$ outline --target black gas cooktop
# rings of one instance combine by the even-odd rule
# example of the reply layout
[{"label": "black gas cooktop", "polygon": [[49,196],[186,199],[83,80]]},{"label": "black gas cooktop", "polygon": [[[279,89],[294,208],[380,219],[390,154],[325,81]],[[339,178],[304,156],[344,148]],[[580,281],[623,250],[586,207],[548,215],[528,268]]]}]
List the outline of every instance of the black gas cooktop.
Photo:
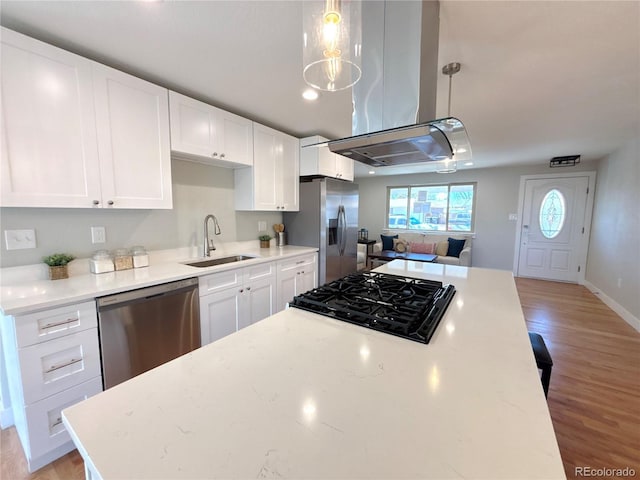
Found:
[{"label": "black gas cooktop", "polygon": [[453,285],[443,285],[442,282],[404,277],[372,272],[361,272],[352,274],[296,296],[290,304],[292,306],[419,342],[428,344],[455,292]]}]

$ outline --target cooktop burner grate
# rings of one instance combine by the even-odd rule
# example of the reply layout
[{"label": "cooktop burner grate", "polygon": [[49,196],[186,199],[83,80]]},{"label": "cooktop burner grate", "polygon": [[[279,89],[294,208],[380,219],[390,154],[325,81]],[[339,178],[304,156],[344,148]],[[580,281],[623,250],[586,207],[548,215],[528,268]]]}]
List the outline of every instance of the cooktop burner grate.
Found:
[{"label": "cooktop burner grate", "polygon": [[359,325],[423,343],[428,343],[455,293],[455,288],[451,285],[443,286],[442,282],[411,278],[372,272],[363,272],[349,275],[304,293],[295,297],[289,305]]}]

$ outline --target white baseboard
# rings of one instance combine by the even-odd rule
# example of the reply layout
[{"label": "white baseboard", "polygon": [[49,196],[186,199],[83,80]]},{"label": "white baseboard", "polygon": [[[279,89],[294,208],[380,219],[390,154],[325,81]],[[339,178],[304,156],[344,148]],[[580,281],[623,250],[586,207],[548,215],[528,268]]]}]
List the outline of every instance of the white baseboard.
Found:
[{"label": "white baseboard", "polygon": [[595,295],[602,300],[602,302],[610,308],[621,317],[637,331],[640,332],[640,320],[628,311],[614,300],[608,296],[600,289],[591,283],[585,280],[584,285],[587,288]]}]

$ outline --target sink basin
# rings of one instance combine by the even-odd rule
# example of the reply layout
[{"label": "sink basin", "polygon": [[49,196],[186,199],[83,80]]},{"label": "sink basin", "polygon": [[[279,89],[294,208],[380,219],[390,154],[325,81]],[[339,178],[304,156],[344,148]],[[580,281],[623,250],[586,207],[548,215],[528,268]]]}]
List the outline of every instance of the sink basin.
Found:
[{"label": "sink basin", "polygon": [[237,262],[252,259],[257,257],[245,255],[235,255],[226,257],[210,259],[195,261],[196,262],[184,263],[187,265],[200,268],[207,267],[215,266],[224,264]]}]

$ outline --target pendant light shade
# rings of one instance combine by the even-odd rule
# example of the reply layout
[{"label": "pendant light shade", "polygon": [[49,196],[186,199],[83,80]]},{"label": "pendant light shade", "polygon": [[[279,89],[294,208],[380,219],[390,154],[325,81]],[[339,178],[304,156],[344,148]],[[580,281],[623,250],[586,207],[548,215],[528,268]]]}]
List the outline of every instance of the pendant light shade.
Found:
[{"label": "pendant light shade", "polygon": [[361,78],[361,0],[352,1],[344,0],[304,0],[303,5],[303,76],[306,83],[315,89],[332,92],[342,90],[352,86]]}]

